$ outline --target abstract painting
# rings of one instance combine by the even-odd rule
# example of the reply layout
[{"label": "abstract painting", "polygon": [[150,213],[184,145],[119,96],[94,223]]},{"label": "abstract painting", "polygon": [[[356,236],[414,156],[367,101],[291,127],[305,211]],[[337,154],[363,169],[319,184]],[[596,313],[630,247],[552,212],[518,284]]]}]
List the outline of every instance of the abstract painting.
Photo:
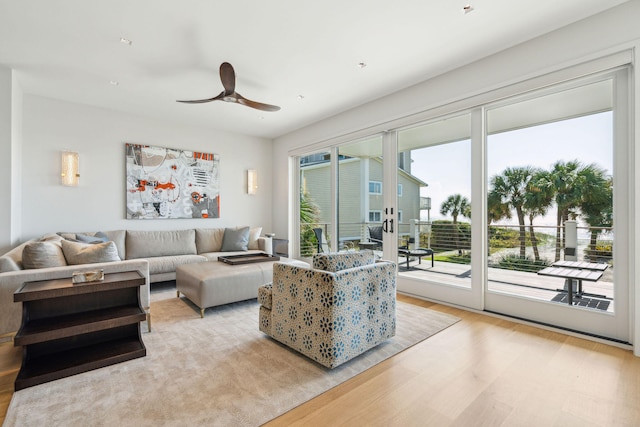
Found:
[{"label": "abstract painting", "polygon": [[145,145],[126,143],[126,182],[127,189],[126,203],[126,219],[166,219],[189,218],[220,218],[219,156],[215,154]]}]

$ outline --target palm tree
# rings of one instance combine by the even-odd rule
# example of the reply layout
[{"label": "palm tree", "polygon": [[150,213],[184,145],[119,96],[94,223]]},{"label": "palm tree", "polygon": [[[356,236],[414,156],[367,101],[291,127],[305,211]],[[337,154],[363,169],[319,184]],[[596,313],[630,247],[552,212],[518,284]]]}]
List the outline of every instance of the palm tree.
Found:
[{"label": "palm tree", "polygon": [[301,191],[300,194],[300,247],[302,256],[310,256],[311,252],[309,248],[314,246],[312,242],[315,237],[313,231],[313,227],[319,222],[320,211],[318,207],[312,199],[305,193]]},{"label": "palm tree", "polygon": [[560,253],[561,249],[564,245],[564,232],[561,236],[561,228],[564,222],[569,219],[570,215],[575,216],[577,207],[581,199],[581,192],[579,182],[579,172],[583,165],[577,160],[567,162],[561,161],[556,162],[549,171],[539,174],[536,185],[541,188],[552,193],[557,208],[556,221],[556,240],[555,261],[560,260]]},{"label": "palm tree", "polygon": [[508,203],[504,203],[500,194],[492,190],[488,192],[487,203],[487,221],[489,226],[492,222],[496,222],[502,219],[511,219],[512,215],[511,210]]},{"label": "palm tree", "polygon": [[536,216],[545,216],[553,201],[553,191],[546,187],[541,187],[536,183],[543,177],[544,171],[537,169],[532,177],[529,181],[526,191],[523,208],[529,219],[529,234],[536,262],[540,260],[540,256],[537,243],[537,239],[534,232],[533,221]]},{"label": "palm tree", "polygon": [[448,197],[442,204],[440,210],[441,215],[445,216],[450,214],[453,219],[453,224],[455,243],[455,247],[460,253],[459,246],[459,241],[457,221],[459,215],[470,218],[471,214],[471,208],[469,200],[465,197],[459,194],[455,194]]},{"label": "palm tree", "polygon": [[591,261],[597,261],[596,254],[597,237],[599,233],[598,227],[611,227],[613,224],[613,182],[612,177],[608,177],[603,169],[593,164],[583,168],[580,172],[580,179],[582,191],[582,199],[580,203],[580,209],[584,220],[590,227],[590,233],[589,256]]},{"label": "palm tree", "polygon": [[525,204],[527,191],[532,177],[537,173],[537,170],[530,166],[513,168],[506,168],[501,175],[496,175],[491,178],[490,182],[491,188],[490,193],[496,200],[499,198],[501,204],[507,205],[511,209],[515,209],[518,220],[519,227],[520,257],[525,258],[526,243],[525,214],[524,206]]}]

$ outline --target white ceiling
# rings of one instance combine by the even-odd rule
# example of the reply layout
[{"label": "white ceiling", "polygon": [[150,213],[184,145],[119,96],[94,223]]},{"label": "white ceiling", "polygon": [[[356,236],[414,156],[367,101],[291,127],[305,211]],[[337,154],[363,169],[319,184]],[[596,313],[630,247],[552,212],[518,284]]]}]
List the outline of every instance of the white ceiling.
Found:
[{"label": "white ceiling", "polygon": [[[626,0],[461,0],[326,0],[315,2],[300,0],[107,0],[0,0],[0,64],[16,70],[23,92],[172,121],[269,138],[273,138],[396,91],[625,2]],[[226,60],[234,66],[237,76],[236,90],[251,100],[282,106],[279,112],[263,112],[239,105],[220,102],[201,104],[178,104],[174,100],[210,98],[222,91],[217,68]],[[475,8],[470,14],[461,13],[467,1]],[[120,42],[121,36],[134,42],[129,46]],[[368,64],[362,69],[356,65],[361,62]]]}]

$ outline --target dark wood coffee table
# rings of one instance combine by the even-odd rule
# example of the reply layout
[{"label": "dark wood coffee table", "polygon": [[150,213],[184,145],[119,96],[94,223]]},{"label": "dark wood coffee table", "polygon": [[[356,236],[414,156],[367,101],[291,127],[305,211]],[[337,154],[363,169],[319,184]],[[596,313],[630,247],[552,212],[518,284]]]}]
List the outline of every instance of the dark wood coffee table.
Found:
[{"label": "dark wood coffee table", "polygon": [[14,301],[23,303],[23,319],[21,327],[14,339],[15,346],[24,346],[22,366],[15,382],[15,391],[28,387],[147,355],[142,341],[139,323],[147,318],[140,304],[140,286],[145,285],[145,278],[137,271],[128,272],[105,274],[104,281],[72,284],[71,278],[26,283],[14,293]]}]

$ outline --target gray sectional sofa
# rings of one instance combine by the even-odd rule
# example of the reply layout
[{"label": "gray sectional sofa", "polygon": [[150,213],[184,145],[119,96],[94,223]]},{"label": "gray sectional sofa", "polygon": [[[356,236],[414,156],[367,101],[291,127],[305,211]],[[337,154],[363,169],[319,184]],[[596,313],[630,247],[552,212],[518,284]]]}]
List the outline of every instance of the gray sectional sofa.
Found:
[{"label": "gray sectional sofa", "polygon": [[148,325],[150,330],[150,283],[175,280],[176,267],[180,265],[217,260],[218,256],[257,252],[271,253],[271,238],[260,237],[261,228],[237,227],[233,228],[221,228],[148,231],[118,230],[101,232],[48,234],[39,239],[27,241],[0,257],[0,337],[17,331],[21,322],[21,304],[13,303],[13,293],[25,282],[70,277],[73,272],[103,269],[105,273],[139,270],[147,279],[145,286],[141,287],[141,304],[148,314]]}]

